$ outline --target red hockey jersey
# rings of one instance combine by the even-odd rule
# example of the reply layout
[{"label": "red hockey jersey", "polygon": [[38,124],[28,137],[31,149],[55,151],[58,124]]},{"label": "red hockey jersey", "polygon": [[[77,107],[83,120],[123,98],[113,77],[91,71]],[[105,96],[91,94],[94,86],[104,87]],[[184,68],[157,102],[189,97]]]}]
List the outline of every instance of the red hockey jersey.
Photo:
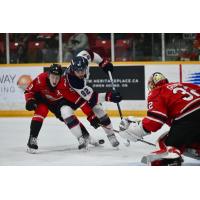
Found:
[{"label": "red hockey jersey", "polygon": [[35,94],[38,93],[40,94],[42,98],[43,98],[50,104],[64,98],[69,101],[79,106],[86,115],[90,114],[92,111],[92,110],[86,101],[79,96],[75,91],[70,88],[64,77],[61,77],[61,79],[57,86],[54,89],[49,86],[48,77],[48,72],[44,72],[37,76],[27,88],[25,92],[25,97],[26,101],[30,100],[31,99],[35,99]]},{"label": "red hockey jersey", "polygon": [[164,123],[168,124],[170,126],[173,121],[176,120],[180,119],[185,116],[200,108],[200,87],[196,85],[189,83],[168,83],[149,92],[148,97],[148,108],[147,115],[142,121],[143,126],[145,130],[154,132],[161,128]]}]

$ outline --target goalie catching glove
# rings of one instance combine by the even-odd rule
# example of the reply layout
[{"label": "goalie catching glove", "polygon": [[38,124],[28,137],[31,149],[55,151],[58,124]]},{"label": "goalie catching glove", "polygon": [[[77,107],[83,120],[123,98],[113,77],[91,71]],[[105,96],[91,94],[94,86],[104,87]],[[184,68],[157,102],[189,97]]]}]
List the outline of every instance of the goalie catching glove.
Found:
[{"label": "goalie catching glove", "polygon": [[151,133],[149,132],[148,132],[143,129],[142,122],[138,120],[133,117],[129,116],[129,117],[122,119],[119,126],[119,133],[121,137],[127,139],[131,141],[136,142],[139,140],[143,139],[143,137]]}]

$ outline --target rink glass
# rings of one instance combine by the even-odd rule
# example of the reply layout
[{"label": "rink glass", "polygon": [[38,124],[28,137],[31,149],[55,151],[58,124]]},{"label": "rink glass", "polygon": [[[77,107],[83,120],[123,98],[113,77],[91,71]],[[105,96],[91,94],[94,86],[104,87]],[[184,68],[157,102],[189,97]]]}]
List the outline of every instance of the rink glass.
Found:
[{"label": "rink glass", "polygon": [[119,61],[117,62],[126,61],[196,61],[200,60],[200,33],[123,33],[8,33],[0,33],[0,64],[8,63],[6,64],[19,63],[50,63],[57,62],[64,63],[68,62],[83,49],[90,49],[103,57],[112,61]]}]

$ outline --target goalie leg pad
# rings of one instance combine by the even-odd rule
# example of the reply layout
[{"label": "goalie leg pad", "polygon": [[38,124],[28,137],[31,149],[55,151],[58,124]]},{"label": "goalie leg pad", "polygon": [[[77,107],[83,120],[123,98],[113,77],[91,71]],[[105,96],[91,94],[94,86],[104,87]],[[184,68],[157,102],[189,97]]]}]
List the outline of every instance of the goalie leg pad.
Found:
[{"label": "goalie leg pad", "polygon": [[169,165],[181,165],[181,164],[183,161],[181,154],[179,150],[173,147],[166,147],[168,148],[164,149],[153,152],[149,155],[144,156],[141,161],[142,163],[153,166],[162,165],[166,166]]},{"label": "goalie leg pad", "polygon": [[182,165],[180,164],[184,161],[183,160],[181,156],[182,152],[178,149],[174,147],[170,146],[166,146],[165,141],[168,136],[168,132],[162,134],[159,138],[157,142],[157,148],[158,146],[159,150],[153,152],[149,155],[144,156],[141,161],[143,163],[148,165],[155,166],[162,165],[160,166],[175,165]]}]

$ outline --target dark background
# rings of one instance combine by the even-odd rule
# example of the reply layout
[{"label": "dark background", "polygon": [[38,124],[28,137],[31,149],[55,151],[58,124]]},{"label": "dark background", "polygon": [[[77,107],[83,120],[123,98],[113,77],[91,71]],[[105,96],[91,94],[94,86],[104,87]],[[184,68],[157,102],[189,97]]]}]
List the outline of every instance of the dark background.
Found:
[{"label": "dark background", "polygon": [[[114,83],[116,90],[120,92],[123,98],[123,100],[144,100],[145,98],[145,94],[144,83],[145,85],[144,76],[144,66],[115,66],[114,68],[113,77]],[[105,92],[111,90],[112,90],[112,86],[108,76],[101,68],[97,67],[90,67],[90,76],[88,81],[88,85],[92,87],[96,92]],[[48,67],[44,67],[44,71],[47,71]]]}]

